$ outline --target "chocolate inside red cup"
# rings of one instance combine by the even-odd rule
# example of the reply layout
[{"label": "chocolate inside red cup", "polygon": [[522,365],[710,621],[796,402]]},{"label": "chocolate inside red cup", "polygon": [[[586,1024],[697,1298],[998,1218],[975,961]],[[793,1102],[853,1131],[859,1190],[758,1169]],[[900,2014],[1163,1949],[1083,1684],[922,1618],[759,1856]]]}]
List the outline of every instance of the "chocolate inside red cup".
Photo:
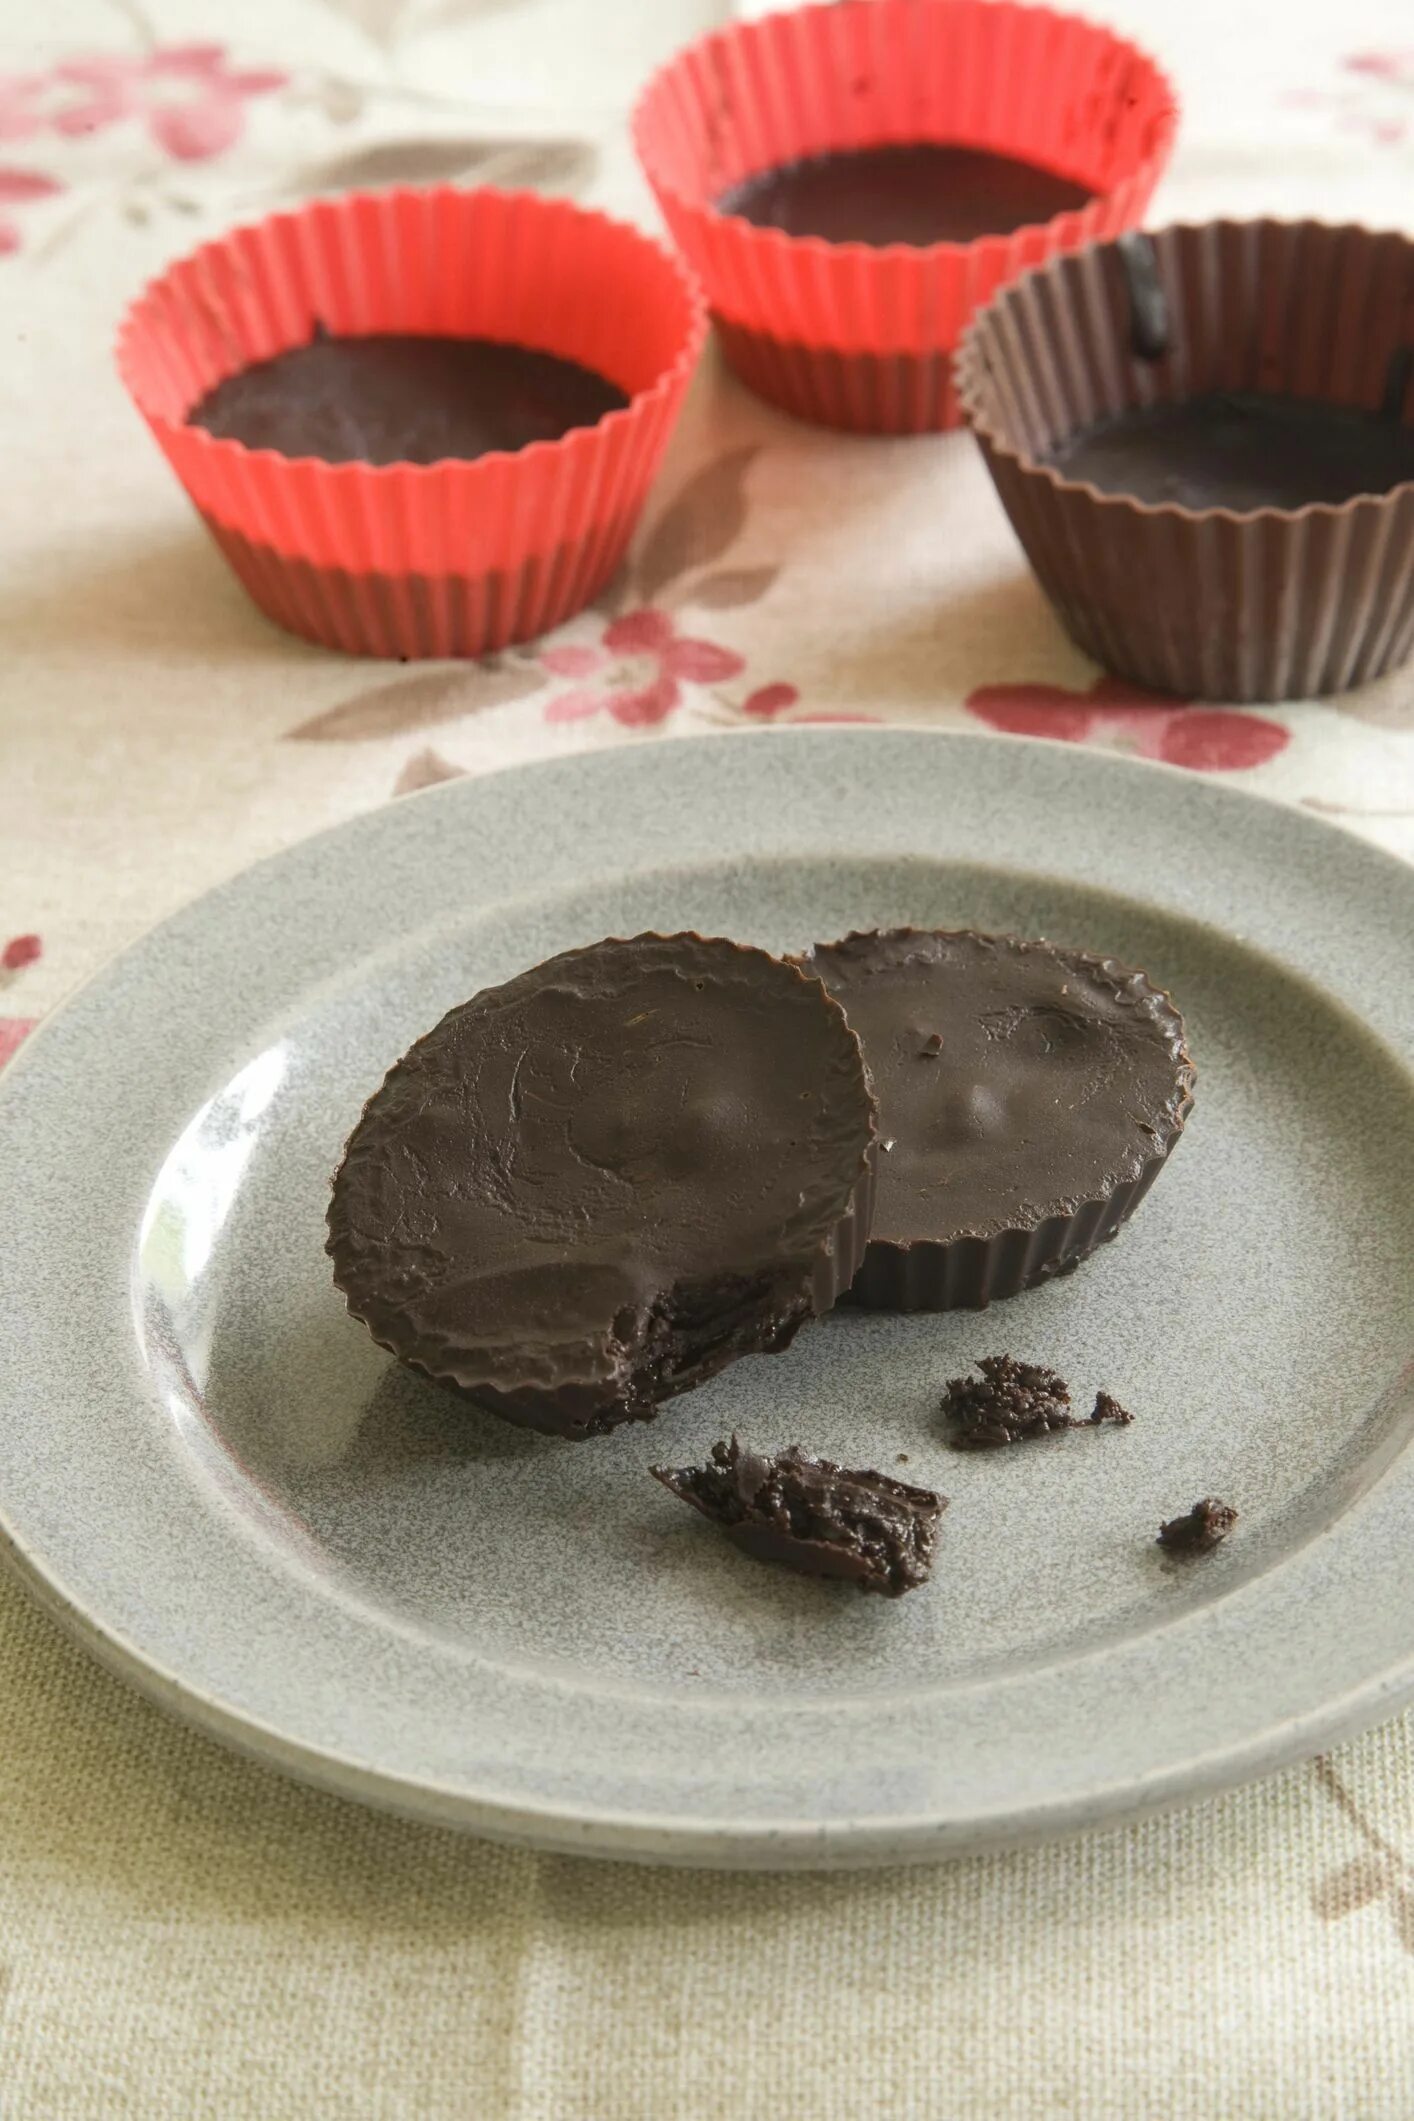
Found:
[{"label": "chocolate inside red cup", "polygon": [[[999,285],[1047,256],[1138,224],[1171,147],[1177,113],[1171,87],[1154,63],[1130,43],[1077,18],[1007,0],[843,0],[731,26],[689,47],[649,82],[633,118],[636,149],[678,244],[702,279],[729,362],[760,393],[804,418],[860,431],[907,432],[958,424],[951,357],[970,314]],[[860,183],[886,212],[860,217]],[[814,196],[842,183],[855,200]],[[925,193],[940,211],[916,212]]]},{"label": "chocolate inside red cup", "polygon": [[[127,314],[117,347],[120,374],[198,512],[254,601],[279,624],[331,648],[383,656],[478,656],[547,629],[591,601],[621,563],[704,341],[701,297],[677,260],[644,233],[600,214],[534,194],[440,186],[323,199],[207,244],[152,283]],[[293,455],[193,423],[190,416],[229,380],[293,349],[313,349],[321,333],[332,343],[365,338],[493,341],[559,358],[614,387],[612,408],[542,440],[522,421],[523,446],[417,462]]]}]

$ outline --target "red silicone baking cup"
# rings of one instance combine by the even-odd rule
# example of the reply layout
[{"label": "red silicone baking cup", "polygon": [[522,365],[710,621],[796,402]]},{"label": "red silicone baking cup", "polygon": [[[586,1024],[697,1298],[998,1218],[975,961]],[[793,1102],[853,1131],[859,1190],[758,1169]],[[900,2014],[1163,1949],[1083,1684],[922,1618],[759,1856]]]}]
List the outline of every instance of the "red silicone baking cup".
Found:
[{"label": "red silicone baking cup", "polygon": [[[477,656],[544,631],[590,602],[618,568],[668,440],[706,333],[701,299],[679,262],[646,235],[597,213],[534,194],[438,187],[351,194],[271,217],[200,248],[148,286],[123,319],[116,354],[121,377],[203,520],[257,606],[288,630],[338,650],[391,657]],[[222,378],[310,339],[318,325],[337,337],[387,332],[496,338],[571,358],[621,386],[630,402],[593,425],[516,451],[426,465],[329,463],[249,448],[186,423],[191,408]]]},{"label": "red silicone baking cup", "polygon": [[[1006,0],[838,0],[727,27],[686,48],[650,81],[633,114],[634,145],[677,243],[703,281],[728,360],[752,389],[803,418],[856,431],[913,432],[959,425],[951,356],[971,314],[1005,282],[1051,256],[1138,226],[1172,146],[1178,111],[1171,86],[1152,60],[1132,44],[1079,18]],[[930,246],[839,244],[758,227],[713,205],[729,187],[774,165],[824,152],[927,141],[985,149],[1040,165],[1093,191],[1089,205],[1011,234]]]}]

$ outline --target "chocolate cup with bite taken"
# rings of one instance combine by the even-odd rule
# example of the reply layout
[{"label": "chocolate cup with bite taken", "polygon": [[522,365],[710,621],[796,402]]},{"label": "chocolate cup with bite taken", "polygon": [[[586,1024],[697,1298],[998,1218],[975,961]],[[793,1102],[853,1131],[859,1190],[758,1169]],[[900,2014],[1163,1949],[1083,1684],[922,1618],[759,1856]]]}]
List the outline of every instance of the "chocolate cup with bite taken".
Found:
[{"label": "chocolate cup with bite taken", "polygon": [[1054,261],[1004,289],[974,320],[959,354],[959,393],[1000,496],[1037,578],[1075,642],[1108,669],[1139,684],[1191,698],[1252,702],[1316,696],[1362,684],[1398,666],[1414,647],[1414,238],[1348,226],[1260,221],[1173,227]]},{"label": "chocolate cup with bite taken", "polygon": [[569,951],[456,1008],[394,1066],[356,1125],[333,1185],[328,1240],[336,1284],[377,1341],[406,1363],[521,1426],[580,1439],[639,1418],[748,1353],[784,1350],[806,1319],[828,1310],[853,1280],[868,1235],[876,1158],[876,1108],[857,1037],[821,984],[760,950],[692,935],[645,935]]},{"label": "chocolate cup with bite taken", "polygon": [[861,1041],[879,1101],[881,1152],[872,1235],[851,1300],[870,1308],[914,1311],[980,1307],[1071,1270],[1119,1231],[1161,1170],[1191,1110],[1194,1073],[1179,1012],[1142,972],[1103,957],[1009,936],[905,929],[855,935],[814,949],[799,961],[836,995]]}]

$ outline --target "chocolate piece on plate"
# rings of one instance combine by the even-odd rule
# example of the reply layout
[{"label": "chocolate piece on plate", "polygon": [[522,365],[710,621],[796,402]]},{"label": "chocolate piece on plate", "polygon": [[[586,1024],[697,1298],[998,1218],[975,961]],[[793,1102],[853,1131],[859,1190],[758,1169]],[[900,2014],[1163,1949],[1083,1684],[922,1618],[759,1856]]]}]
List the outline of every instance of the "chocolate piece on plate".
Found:
[{"label": "chocolate piece on plate", "polygon": [[736,1437],[717,1443],[706,1466],[675,1469],[654,1466],[653,1475],[677,1497],[720,1526],[734,1543],[756,1558],[807,1573],[844,1579],[863,1591],[896,1598],[926,1582],[931,1569],[938,1522],[947,1498],[872,1470],[844,1468],[829,1461],[809,1458],[795,1445],[773,1457],[752,1453]]}]

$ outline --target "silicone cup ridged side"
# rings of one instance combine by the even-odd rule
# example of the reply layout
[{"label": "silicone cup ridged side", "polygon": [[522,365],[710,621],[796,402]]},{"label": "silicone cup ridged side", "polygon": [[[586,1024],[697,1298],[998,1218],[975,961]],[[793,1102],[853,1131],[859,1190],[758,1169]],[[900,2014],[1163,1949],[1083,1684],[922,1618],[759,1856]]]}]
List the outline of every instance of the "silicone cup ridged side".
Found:
[{"label": "silicone cup ridged side", "polygon": [[[725,1350],[715,1368],[662,1392],[656,1400],[637,1409],[605,1411],[603,1379],[566,1379],[551,1387],[539,1379],[493,1382],[465,1367],[441,1367],[400,1346],[377,1330],[350,1299],[341,1267],[341,1247],[332,1227],[325,1248],[334,1263],[335,1279],[351,1316],[364,1326],[378,1346],[432,1382],[518,1425],[577,1441],[604,1434],[627,1420],[651,1420],[662,1401],[694,1386],[744,1353],[783,1352],[808,1317],[822,1317],[849,1292],[866,1255],[876,1190],[878,1155],[878,1113],[873,1084],[859,1041],[838,1001],[827,993],[825,997],[857,1059],[867,1102],[868,1130],[848,1198],[832,1231],[815,1255],[807,1278],[789,1294],[802,1296],[805,1305],[777,1340],[764,1347],[759,1334]],[[713,941],[693,932],[662,940],[697,943]],[[364,1106],[365,1117],[379,1094],[376,1090]],[[807,976],[785,960],[802,981]]]},{"label": "silicone cup ridged side", "polygon": [[[686,48],[649,82],[632,117],[636,150],[675,240],[703,281],[727,358],[750,387],[805,419],[858,431],[913,432],[959,425],[952,355],[969,317],[1000,285],[1053,254],[1138,226],[1171,149],[1177,114],[1172,86],[1139,48],[1076,17],[1007,0],[841,0],[729,26]],[[1093,189],[1089,205],[1040,225],[966,244],[866,246],[792,237],[716,211],[714,201],[742,177],[801,156],[922,139],[974,146],[1040,163]]]},{"label": "silicone cup ridged side", "polygon": [[999,494],[1038,580],[1074,641],[1106,668],[1146,686],[1192,698],[1251,701],[1312,697],[1357,686],[1398,666],[1414,649],[1414,483],[1340,504],[1246,512],[1141,503],[1062,476],[1043,461],[1067,437],[1105,414],[1206,391],[1265,391],[1389,412],[1414,425],[1414,377],[1400,370],[1414,344],[1414,238],[1349,226],[1263,221],[1167,227],[1150,239],[1170,318],[1170,352],[1155,362],[1132,353],[1129,283],[1114,245],[1055,261],[1002,292],[975,320],[958,359],[961,396]]},{"label": "silicone cup ridged side", "polygon": [[1149,1190],[1181,1135],[1192,1106],[1196,1073],[1187,1046],[1182,1016],[1168,995],[1138,970],[1089,953],[1067,952],[1067,961],[1124,981],[1131,993],[1171,1028],[1174,1039],[1175,1097],[1164,1116],[1168,1131],[1157,1150],[1133,1177],[1100,1196],[1029,1227],[1010,1228],[989,1237],[962,1235],[947,1243],[922,1240],[906,1243],[872,1237],[850,1295],[851,1303],[868,1309],[907,1311],[981,1309],[1072,1270],[1117,1234]]},{"label": "silicone cup ridged side", "polygon": [[[679,262],[650,238],[603,215],[535,194],[439,187],[350,194],[280,214],[203,246],[151,283],[128,310],[117,341],[118,372],[185,490],[251,597],[278,625],[348,653],[407,657],[480,655],[548,629],[590,601],[616,572],[657,470],[706,334],[701,299]],[[191,407],[224,377],[310,339],[317,324],[337,336],[397,332],[490,337],[531,345],[581,362],[627,390],[629,405],[554,442],[437,465],[326,463],[247,448],[186,423]]]}]

